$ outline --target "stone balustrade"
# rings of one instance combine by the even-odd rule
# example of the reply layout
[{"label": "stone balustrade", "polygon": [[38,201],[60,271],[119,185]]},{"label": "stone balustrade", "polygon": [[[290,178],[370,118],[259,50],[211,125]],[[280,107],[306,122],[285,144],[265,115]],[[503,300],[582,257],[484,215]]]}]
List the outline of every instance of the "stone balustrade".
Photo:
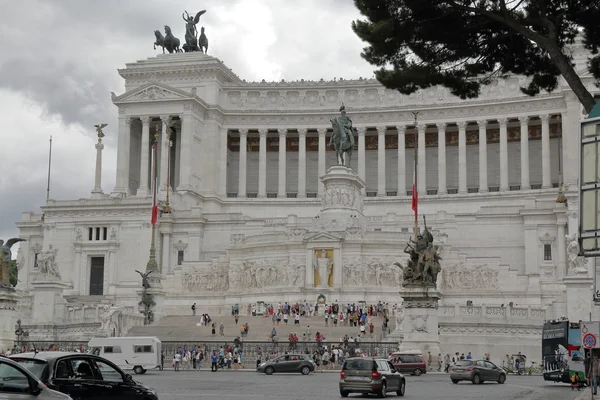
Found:
[{"label": "stone balustrade", "polygon": [[439,306],[439,313],[440,322],[454,322],[458,321],[475,322],[475,321],[489,323],[500,322],[504,324],[508,323],[523,324],[542,324],[546,319],[546,310],[542,308],[524,307],[514,307],[506,306],[504,307],[480,305],[482,306],[462,306],[458,304],[452,306]]}]

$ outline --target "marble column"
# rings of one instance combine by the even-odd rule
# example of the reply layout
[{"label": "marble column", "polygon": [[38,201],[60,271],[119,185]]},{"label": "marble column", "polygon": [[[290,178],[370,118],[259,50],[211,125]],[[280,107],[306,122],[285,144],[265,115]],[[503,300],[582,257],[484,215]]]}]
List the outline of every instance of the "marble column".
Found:
[{"label": "marble column", "polygon": [[246,177],[247,155],[247,139],[248,129],[240,129],[239,132],[240,136],[239,157],[239,165],[238,180],[239,178],[238,187],[238,193],[237,197],[241,198],[245,198],[247,194],[246,191]]},{"label": "marble column", "polygon": [[100,199],[104,197],[102,189],[101,181],[102,173],[102,152],[104,148],[101,137],[98,137],[98,141],[95,146],[96,150],[96,155],[95,178],[95,182],[94,187],[91,193],[92,194],[92,198],[96,199]]},{"label": "marble column", "polygon": [[377,127],[378,135],[378,177],[377,196],[386,196],[386,190],[385,186],[386,181],[385,168],[385,136],[387,128],[388,127],[382,126]]},{"label": "marble column", "polygon": [[166,274],[171,273],[170,262],[170,239],[171,233],[166,231],[163,235],[161,255],[162,256],[161,269],[162,274]]},{"label": "marble column", "polygon": [[195,133],[194,124],[198,123],[191,114],[186,114],[181,117],[181,122],[180,133],[177,138],[180,142],[178,147],[179,149],[179,158],[174,165],[178,165],[179,178],[179,182],[171,182],[171,186],[175,191],[175,183],[177,183],[176,191],[187,191],[192,189],[191,182],[191,174],[192,170],[191,159],[191,154],[192,140]]},{"label": "marble column", "polygon": [[500,142],[499,146],[500,168],[500,191],[509,191],[508,178],[508,153],[507,130],[507,119],[505,118],[498,119],[500,130]]},{"label": "marble column", "polygon": [[366,178],[365,147],[365,141],[366,127],[357,127],[358,135],[358,175],[364,182]]},{"label": "marble column", "polygon": [[467,122],[461,121],[463,122],[458,122],[459,136],[459,144],[458,148],[459,158],[458,162],[459,178],[459,184],[458,193],[462,194],[466,194],[468,192],[467,187],[467,171],[466,148],[466,130]]},{"label": "marble column", "polygon": [[403,124],[396,127],[398,134],[398,175],[397,196],[406,196],[406,165],[405,142],[405,134],[406,128]]},{"label": "marble column", "polygon": [[479,129],[479,187],[478,192],[483,193],[488,192],[489,188],[488,186],[487,155],[487,120],[481,120],[477,121]]},{"label": "marble column", "polygon": [[521,157],[521,190],[529,190],[530,188],[529,159],[528,127],[528,123],[529,117],[523,116],[519,117],[520,125],[520,135]]},{"label": "marble column", "polygon": [[320,178],[326,173],[326,138],[327,128],[319,128],[318,131],[318,178],[317,176],[318,182],[318,195],[321,196],[324,190],[324,186]]},{"label": "marble column", "polygon": [[287,198],[286,183],[286,176],[287,172],[286,165],[286,139],[287,129],[278,129],[279,139],[279,151],[278,174],[278,191],[277,198]]},{"label": "marble column", "polygon": [[418,188],[419,196],[423,196],[427,195],[426,176],[426,144],[425,137],[427,125],[421,124],[416,127],[418,134]]},{"label": "marble column", "polygon": [[306,139],[307,129],[298,129],[299,141],[299,152],[298,175],[298,189],[297,198],[306,198]]},{"label": "marble column", "polygon": [[438,194],[447,194],[447,177],[446,173],[447,169],[446,156],[446,123],[437,123],[438,137]]},{"label": "marble column", "polygon": [[140,172],[140,184],[137,193],[137,197],[147,197],[150,193],[148,184],[149,180],[149,159],[150,137],[149,126],[152,119],[151,117],[141,117],[142,125],[142,129]]},{"label": "marble column", "polygon": [[127,116],[119,116],[118,125],[118,143],[116,181],[115,186],[112,193],[115,195],[129,195],[129,174],[130,170],[129,166],[130,160],[130,148],[131,126],[131,117]]},{"label": "marble column", "polygon": [[228,130],[225,128],[219,126],[218,129],[220,140],[219,148],[220,154],[220,183],[219,181],[220,188],[219,192],[223,197],[227,195],[228,153]]},{"label": "marble column", "polygon": [[547,114],[540,116],[540,118],[542,125],[542,188],[551,188],[552,186],[551,178],[550,155],[550,148],[549,125],[550,115]]},{"label": "marble column", "polygon": [[561,213],[557,215],[557,271],[558,269],[557,277],[561,278],[567,275],[566,264],[566,240],[565,229],[567,221],[566,213]]},{"label": "marble column", "polygon": [[168,153],[170,150],[169,137],[168,139],[170,118],[169,116],[162,116],[160,117],[162,124],[162,129],[160,141],[160,170],[159,174],[160,178],[159,183],[159,190],[166,190],[168,178]]},{"label": "marble column", "polygon": [[258,194],[258,198],[266,198],[266,155],[266,147],[267,129],[259,129],[259,171]]}]

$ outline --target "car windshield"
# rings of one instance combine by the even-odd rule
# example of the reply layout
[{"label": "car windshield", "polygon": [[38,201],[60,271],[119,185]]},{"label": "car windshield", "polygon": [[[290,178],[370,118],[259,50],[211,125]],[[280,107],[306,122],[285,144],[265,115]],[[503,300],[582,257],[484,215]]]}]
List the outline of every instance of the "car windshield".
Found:
[{"label": "car windshield", "polygon": [[17,362],[28,370],[39,379],[41,379],[44,370],[46,366],[46,362],[44,360],[36,359],[22,359],[14,358],[13,360]]},{"label": "car windshield", "polygon": [[349,370],[364,370],[369,371],[373,369],[373,361],[369,360],[359,359],[355,359],[357,360],[350,360],[346,361],[346,363],[344,367],[344,369]]},{"label": "car windshield", "polygon": [[470,366],[474,363],[471,361],[466,360],[463,360],[459,361],[454,365],[459,366]]}]

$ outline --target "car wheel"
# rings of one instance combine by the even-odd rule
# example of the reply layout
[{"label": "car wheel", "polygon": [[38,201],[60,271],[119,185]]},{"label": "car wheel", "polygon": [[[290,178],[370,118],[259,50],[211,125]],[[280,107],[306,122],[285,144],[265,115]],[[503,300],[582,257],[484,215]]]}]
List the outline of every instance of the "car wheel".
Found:
[{"label": "car wheel", "polygon": [[400,386],[397,392],[397,396],[404,396],[405,392],[405,385],[406,385],[404,380],[403,379],[400,383]]},{"label": "car wheel", "polygon": [[457,379],[452,379],[452,383],[457,384],[459,383],[459,380]]},{"label": "car wheel", "polygon": [[141,375],[145,373],[146,372],[144,368],[140,366],[135,366],[133,370],[134,370],[135,374]]},{"label": "car wheel", "polygon": [[382,382],[381,388],[380,389],[377,393],[377,394],[379,398],[383,398],[386,397],[387,391],[387,387],[386,382]]},{"label": "car wheel", "polygon": [[420,376],[422,373],[423,372],[419,369],[415,369],[414,374],[416,376]]},{"label": "car wheel", "polygon": [[506,376],[504,374],[500,374],[500,375],[497,382],[499,383],[497,384],[504,384],[506,380]]},{"label": "car wheel", "polygon": [[475,384],[479,384],[481,380],[479,375],[478,374],[474,374],[472,379],[472,383]]},{"label": "car wheel", "polygon": [[265,370],[266,375],[271,375],[275,372],[274,371],[273,367],[267,367]]},{"label": "car wheel", "polygon": [[304,375],[308,375],[310,372],[310,368],[307,366],[305,366],[301,369],[301,373]]},{"label": "car wheel", "polygon": [[341,397],[348,397],[349,393],[348,391],[340,390],[340,393]]}]

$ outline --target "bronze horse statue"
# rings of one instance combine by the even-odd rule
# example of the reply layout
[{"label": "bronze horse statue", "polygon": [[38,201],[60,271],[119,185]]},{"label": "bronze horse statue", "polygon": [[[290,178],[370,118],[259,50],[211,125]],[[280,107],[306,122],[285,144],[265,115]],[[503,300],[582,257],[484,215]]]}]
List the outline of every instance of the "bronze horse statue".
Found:
[{"label": "bronze horse statue", "polygon": [[180,48],[180,41],[178,38],[174,37],[171,31],[171,28],[167,25],[164,26],[165,32],[165,36],[163,40],[164,48],[166,48],[169,53],[181,53],[182,51]]},{"label": "bronze horse statue", "polygon": [[[354,142],[354,137],[352,134],[351,128],[348,128],[340,122],[338,118],[331,120],[333,129],[333,132],[329,142],[329,146],[333,145],[336,152],[337,165],[340,165],[349,167],[355,143]],[[343,157],[346,152],[347,158]]]},{"label": "bronze horse statue", "polygon": [[155,30],[154,32],[156,40],[154,43],[154,49],[155,51],[157,46],[158,46],[162,47],[163,53],[164,54],[165,54],[165,50],[164,37],[160,31],[159,30]]},{"label": "bronze horse statue", "polygon": [[208,40],[205,34],[205,29],[203,26],[201,29],[201,33],[198,41],[199,49],[199,51],[205,53],[203,54],[207,54],[208,46]]}]

